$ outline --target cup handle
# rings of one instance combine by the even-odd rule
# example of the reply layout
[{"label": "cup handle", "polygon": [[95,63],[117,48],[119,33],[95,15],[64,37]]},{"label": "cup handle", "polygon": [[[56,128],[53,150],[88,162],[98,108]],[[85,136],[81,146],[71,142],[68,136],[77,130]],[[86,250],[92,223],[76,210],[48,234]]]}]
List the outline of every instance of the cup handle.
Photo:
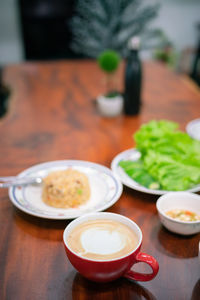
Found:
[{"label": "cup handle", "polygon": [[153,279],[157,274],[159,270],[159,266],[158,263],[155,258],[145,253],[139,252],[136,257],[134,264],[136,263],[143,262],[148,264],[152,269],[152,273],[148,274],[143,273],[139,273],[132,270],[130,270],[123,276],[126,278],[138,281],[149,281]]}]

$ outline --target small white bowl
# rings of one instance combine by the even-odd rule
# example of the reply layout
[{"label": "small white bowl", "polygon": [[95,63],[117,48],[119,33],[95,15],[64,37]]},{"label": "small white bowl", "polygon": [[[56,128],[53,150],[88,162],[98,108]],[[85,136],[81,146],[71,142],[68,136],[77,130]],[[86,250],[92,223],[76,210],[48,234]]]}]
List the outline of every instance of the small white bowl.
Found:
[{"label": "small white bowl", "polygon": [[158,198],[156,205],[161,222],[167,229],[175,233],[181,234],[184,235],[189,235],[194,234],[200,232],[200,221],[184,221],[176,220],[166,215],[166,212],[173,209],[183,209],[187,210],[192,211],[200,215],[200,196],[189,192],[170,192],[165,194]]}]

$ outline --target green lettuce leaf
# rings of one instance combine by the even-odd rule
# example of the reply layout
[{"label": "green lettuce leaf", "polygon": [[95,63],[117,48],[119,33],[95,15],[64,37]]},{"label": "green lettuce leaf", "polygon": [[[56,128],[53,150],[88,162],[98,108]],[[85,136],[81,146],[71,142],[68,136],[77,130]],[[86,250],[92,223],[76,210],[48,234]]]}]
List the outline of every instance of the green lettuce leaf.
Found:
[{"label": "green lettuce leaf", "polygon": [[148,181],[145,177],[152,178],[152,182],[157,182],[159,187],[165,190],[175,191],[186,190],[200,183],[200,142],[193,139],[185,133],[178,130],[178,124],[167,120],[155,121],[153,120],[146,124],[142,125],[140,129],[134,134],[134,139],[136,143],[136,148],[141,152],[141,158],[139,162],[140,169],[136,162],[124,161],[119,164],[130,177],[144,186],[148,187]]},{"label": "green lettuce leaf", "polygon": [[155,180],[153,176],[152,176],[145,170],[143,162],[140,160],[136,161],[120,161],[119,164],[130,177],[137,182],[146,187],[152,189],[157,189],[160,187],[159,183]]}]

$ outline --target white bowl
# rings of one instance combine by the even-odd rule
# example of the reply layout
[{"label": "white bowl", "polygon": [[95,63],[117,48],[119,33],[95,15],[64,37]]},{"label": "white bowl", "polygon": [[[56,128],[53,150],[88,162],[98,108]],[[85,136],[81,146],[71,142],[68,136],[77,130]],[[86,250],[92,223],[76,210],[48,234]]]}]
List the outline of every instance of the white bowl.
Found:
[{"label": "white bowl", "polygon": [[200,196],[189,192],[170,192],[165,194],[158,198],[156,205],[161,222],[167,229],[175,233],[176,233],[184,235],[189,235],[194,234],[200,232],[200,221],[184,221],[176,220],[166,215],[166,212],[173,209],[177,208],[178,209],[183,209],[187,210],[192,211],[200,215]]}]

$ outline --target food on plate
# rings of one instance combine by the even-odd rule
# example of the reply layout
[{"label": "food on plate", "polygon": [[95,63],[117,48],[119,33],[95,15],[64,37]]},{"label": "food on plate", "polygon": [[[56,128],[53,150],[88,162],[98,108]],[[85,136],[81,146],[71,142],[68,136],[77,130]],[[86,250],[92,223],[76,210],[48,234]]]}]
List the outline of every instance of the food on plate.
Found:
[{"label": "food on plate", "polygon": [[124,161],[120,161],[119,165],[120,165],[129,176],[137,182],[146,187],[150,189],[159,189],[160,187],[160,186],[159,182],[154,179],[144,168],[143,164],[141,160],[135,161],[131,161],[128,160]]},{"label": "food on plate", "polygon": [[194,212],[188,210],[180,209],[174,209],[169,211],[168,212],[167,210],[166,215],[174,219],[176,219],[182,221],[200,221],[200,215],[198,215]]},{"label": "food on plate", "polygon": [[121,161],[119,164],[132,179],[144,186],[151,189],[159,189],[173,191],[180,191],[189,189],[200,183],[200,141],[194,140],[187,134],[177,129],[179,124],[170,121],[164,120],[157,121],[153,120],[146,124],[142,125],[140,129],[134,134],[137,151],[138,149],[141,155],[140,159],[136,161],[128,160]]},{"label": "food on plate", "polygon": [[50,173],[44,178],[43,183],[42,198],[45,203],[51,206],[58,208],[70,208],[77,207],[82,204],[83,204],[89,200],[91,191],[90,192],[90,187],[88,177],[83,173],[75,169],[69,168],[70,169],[54,171]]}]

